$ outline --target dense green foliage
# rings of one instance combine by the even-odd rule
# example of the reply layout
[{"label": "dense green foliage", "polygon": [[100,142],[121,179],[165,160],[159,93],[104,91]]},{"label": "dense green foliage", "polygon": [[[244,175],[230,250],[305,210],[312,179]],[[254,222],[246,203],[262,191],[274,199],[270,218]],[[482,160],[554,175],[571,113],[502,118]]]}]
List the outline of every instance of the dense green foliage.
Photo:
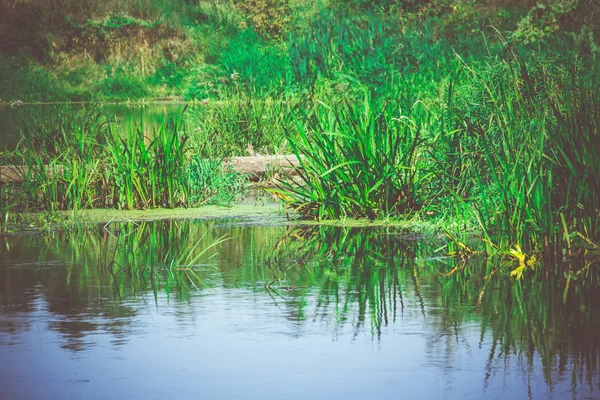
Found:
[{"label": "dense green foliage", "polygon": [[513,53],[506,59],[492,59],[490,64],[477,70],[469,70],[463,86],[455,88],[449,105],[448,116],[455,129],[446,139],[446,144],[458,157],[450,161],[446,152],[438,164],[452,178],[444,181],[454,191],[456,199],[477,194],[477,201],[471,201],[476,216],[488,239],[492,232],[502,232],[492,241],[504,248],[516,244],[532,248],[543,248],[547,254],[558,254],[562,248],[571,248],[570,241],[580,235],[600,239],[600,165],[598,157],[600,153],[600,98],[597,91],[600,78],[596,55],[585,62],[570,54],[564,57],[545,55],[542,59],[532,58],[525,60]]},{"label": "dense green foliage", "polygon": [[324,95],[356,90],[363,83],[380,92],[419,75],[429,82],[410,94],[414,99],[430,93],[451,71],[455,51],[463,57],[480,59],[488,50],[485,37],[493,26],[518,43],[536,43],[566,32],[585,33],[598,38],[599,5],[593,0],[546,0],[540,3],[505,0],[357,1],[252,0],[248,1],[223,0],[173,1],[144,0],[103,1],[95,0],[1,0],[0,8],[0,101],[41,101],[173,98],[197,99],[228,98],[239,92],[262,94],[300,92]]},{"label": "dense green foliage", "polygon": [[[24,142],[13,156],[33,174],[28,203],[49,208],[113,206],[128,208],[185,205],[204,200],[189,193],[193,185],[175,172],[190,164],[194,174],[209,173],[208,160],[257,152],[280,153],[290,149],[303,161],[302,183],[282,182],[279,193],[291,206],[310,218],[366,217],[371,218],[429,215],[460,220],[451,236],[462,243],[466,231],[481,233],[490,252],[509,251],[526,265],[522,253],[550,256],[585,248],[596,249],[600,238],[600,130],[599,3],[593,0],[552,0],[519,2],[510,0],[352,1],[253,0],[249,1],[178,1],[132,0],[117,2],[57,0],[46,2],[3,0],[0,21],[0,100],[132,99],[170,97],[202,101],[189,118],[189,140],[182,129],[166,124],[150,136],[133,126],[124,133],[96,134],[108,130],[103,124],[89,131],[85,120],[69,131],[68,146],[45,153],[34,152],[38,144]],[[42,177],[42,168],[56,164],[63,173],[61,185]],[[221,178],[196,178],[203,182],[224,182],[237,188],[237,180],[220,171]],[[203,161],[190,163],[189,145]]]},{"label": "dense green foliage", "polygon": [[112,207],[123,209],[169,207],[232,202],[245,190],[245,178],[217,162],[201,158],[198,151],[191,145],[185,128],[179,119],[165,120],[163,124],[153,129],[145,129],[143,125],[132,123],[125,127],[109,121],[96,111],[85,108],[77,112],[68,107],[55,114],[52,120],[44,119],[41,124],[27,126],[16,149],[5,153],[1,164],[16,165],[24,181],[0,185],[0,198],[3,204],[17,205],[22,209],[41,209],[48,210]]},{"label": "dense green foliage", "polygon": [[560,55],[549,52],[541,56],[519,55],[507,44],[508,55],[490,56],[475,69],[466,63],[449,84],[439,101],[418,102],[404,110],[397,108],[403,101],[402,95],[391,93],[388,99],[373,104],[370,98],[351,106],[336,104],[314,108],[311,114],[300,118],[297,131],[289,135],[288,140],[303,164],[302,185],[284,182],[280,186],[282,195],[292,207],[313,218],[368,217],[405,217],[416,211],[441,214],[453,214],[482,233],[490,253],[515,248],[542,253],[548,258],[600,240],[600,125],[599,71],[596,54],[580,59],[574,52]]}]

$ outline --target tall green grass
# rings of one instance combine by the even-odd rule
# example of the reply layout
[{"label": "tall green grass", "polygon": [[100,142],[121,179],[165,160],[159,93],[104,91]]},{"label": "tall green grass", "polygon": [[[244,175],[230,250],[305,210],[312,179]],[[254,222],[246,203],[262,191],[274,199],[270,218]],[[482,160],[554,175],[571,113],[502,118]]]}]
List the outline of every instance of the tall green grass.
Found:
[{"label": "tall green grass", "polygon": [[[26,125],[16,150],[4,154],[4,163],[16,166],[23,178],[23,182],[2,186],[2,196],[6,198],[6,204],[10,204],[19,209],[41,209],[49,211],[71,209],[110,207],[128,209],[187,206],[211,202],[217,193],[221,202],[229,203],[243,187],[243,176],[220,167],[220,161],[201,158],[190,143],[186,128],[179,117],[171,120],[165,118],[164,123],[146,131],[143,124],[130,123],[126,128],[107,120],[100,112],[84,108],[80,112],[68,107],[60,111],[49,121],[44,119],[41,125]],[[210,170],[197,168],[202,163],[212,166]]]},{"label": "tall green grass", "polygon": [[[475,194],[477,201],[469,201],[475,212],[476,219],[488,241],[503,249],[518,245],[535,252],[540,251],[549,257],[571,250],[572,241],[582,239],[596,241],[600,238],[598,219],[600,169],[598,159],[600,139],[598,83],[600,76],[596,65],[573,58],[524,58],[509,47],[510,56],[504,59],[492,58],[487,66],[479,69],[467,68],[467,76],[450,100],[449,117],[457,123],[453,135],[457,135],[459,143],[460,175],[454,187]],[[448,183],[456,176],[457,169],[448,169],[445,178]]]},{"label": "tall green grass", "polygon": [[392,101],[373,104],[367,95],[363,102],[358,104],[343,103],[330,106],[322,104],[315,108],[298,123],[297,134],[288,135],[290,146],[300,161],[301,167],[298,172],[302,181],[300,185],[285,182],[281,184],[281,195],[289,199],[290,205],[303,214],[317,219],[346,217],[355,218],[367,217],[371,219],[393,215],[402,215],[418,209],[421,205],[422,188],[426,183],[427,176],[419,162],[419,156],[424,142],[423,133],[420,126],[411,122]]},{"label": "tall green grass", "polygon": [[246,176],[233,170],[231,166],[226,165],[219,159],[209,159],[196,156],[190,160],[188,167],[188,177],[190,185],[189,189],[190,195],[189,200],[192,205],[211,204],[230,204],[235,202],[245,193],[248,186],[248,180]]},{"label": "tall green grass", "polygon": [[185,172],[190,149],[188,145],[188,138],[180,128],[177,120],[163,125],[147,133],[142,126],[130,125],[124,138],[120,136],[120,132],[111,132],[107,138],[107,146],[109,150],[111,163],[107,174],[108,184],[119,190],[116,194],[116,205],[127,209],[151,207],[172,207],[184,204],[188,195],[188,184]]},{"label": "tall green grass", "polygon": [[88,109],[84,109],[72,115],[59,113],[41,125],[25,126],[16,150],[8,155],[6,160],[18,168],[23,178],[22,187],[13,186],[14,193],[21,205],[28,207],[39,207],[50,211],[58,209],[79,208],[95,203],[97,195],[95,191],[102,190],[102,178],[98,168],[102,161],[103,134],[109,128],[106,121],[97,113]]}]

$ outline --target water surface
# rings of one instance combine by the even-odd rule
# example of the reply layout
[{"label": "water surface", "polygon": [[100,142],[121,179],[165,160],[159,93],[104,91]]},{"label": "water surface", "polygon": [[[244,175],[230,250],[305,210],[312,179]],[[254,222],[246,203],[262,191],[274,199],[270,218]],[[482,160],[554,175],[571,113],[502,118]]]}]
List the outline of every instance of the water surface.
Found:
[{"label": "water surface", "polygon": [[392,230],[274,226],[223,221],[166,221],[140,224],[124,223],[71,232],[0,237],[0,399],[76,398],[89,399],[220,398],[297,399],[434,398],[600,398],[600,384],[598,347],[600,292],[592,285],[567,286],[564,278],[517,284],[506,278],[484,280],[481,275],[482,261],[467,263],[441,256],[433,243]]}]

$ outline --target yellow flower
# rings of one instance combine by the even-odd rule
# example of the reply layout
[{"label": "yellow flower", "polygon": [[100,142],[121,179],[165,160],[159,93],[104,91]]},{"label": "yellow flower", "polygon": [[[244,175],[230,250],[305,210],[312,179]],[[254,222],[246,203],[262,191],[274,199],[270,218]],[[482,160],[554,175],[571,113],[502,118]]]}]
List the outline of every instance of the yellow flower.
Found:
[{"label": "yellow flower", "polygon": [[534,254],[532,257],[531,256],[527,262],[527,266],[531,268],[531,269],[535,269],[535,265],[537,261],[536,257]]},{"label": "yellow flower", "polygon": [[525,260],[527,256],[523,252],[519,245],[517,244],[514,249],[509,250],[509,255],[515,258],[519,262],[519,266],[512,271],[511,270],[510,276],[515,276],[518,281],[522,276],[525,270],[526,266]]},{"label": "yellow flower", "polygon": [[519,261],[519,265],[523,267],[525,267],[525,260],[526,256],[522,251],[522,250],[518,244],[514,247],[516,248],[509,251],[510,256],[511,255]]}]

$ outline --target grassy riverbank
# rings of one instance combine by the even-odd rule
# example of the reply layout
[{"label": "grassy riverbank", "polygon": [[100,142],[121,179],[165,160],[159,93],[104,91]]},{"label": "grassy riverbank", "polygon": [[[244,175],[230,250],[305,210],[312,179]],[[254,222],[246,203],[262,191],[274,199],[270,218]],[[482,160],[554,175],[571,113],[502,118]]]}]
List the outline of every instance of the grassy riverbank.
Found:
[{"label": "grassy riverbank", "polygon": [[[316,2],[272,0],[241,2],[182,2],[125,1],[117,5],[56,0],[47,4],[19,2],[2,15],[0,70],[4,78],[0,100],[120,100],[170,97],[199,101],[200,107],[187,114],[185,125],[167,121],[150,131],[136,124],[120,129],[94,115],[94,109],[35,127],[28,123],[18,149],[2,155],[1,163],[25,166],[27,177],[21,186],[1,186],[2,210],[117,208],[121,210],[202,205],[221,192],[230,203],[243,185],[238,177],[218,168],[223,157],[292,151],[302,160],[301,183],[281,180],[276,194],[301,215],[312,220],[349,219],[455,221],[445,227],[446,234],[466,253],[466,235],[478,232],[487,254],[512,254],[524,269],[534,267],[536,258],[552,259],[597,251],[600,241],[600,66],[598,2],[557,0],[536,4],[504,0],[476,1],[463,0],[355,2]],[[20,26],[35,15],[44,17],[25,32]]]}]

